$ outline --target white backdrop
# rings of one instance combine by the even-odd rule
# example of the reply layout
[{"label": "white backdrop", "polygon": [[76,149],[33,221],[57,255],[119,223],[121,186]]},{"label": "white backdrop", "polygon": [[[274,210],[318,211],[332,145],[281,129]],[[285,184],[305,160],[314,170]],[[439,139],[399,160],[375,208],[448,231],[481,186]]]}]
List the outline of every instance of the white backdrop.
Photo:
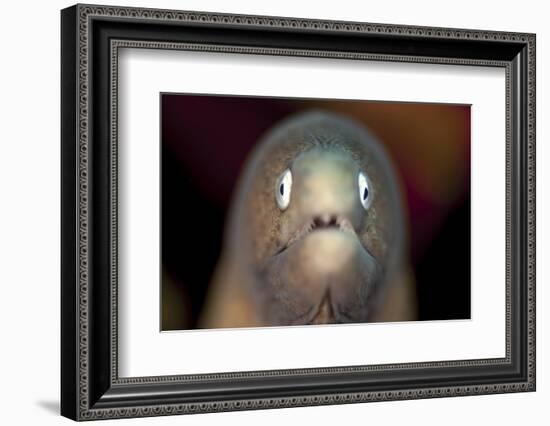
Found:
[{"label": "white backdrop", "polygon": [[[119,328],[119,375],[123,377],[261,370],[464,359],[496,358],[505,356],[505,161],[505,72],[499,68],[331,60],[315,58],[270,57],[263,55],[232,55],[215,53],[124,49],[119,54],[118,124],[119,148],[119,250],[118,324]],[[307,327],[274,327],[267,329],[199,330],[159,333],[159,221],[159,93],[202,93],[406,101],[441,102],[453,104],[471,104],[471,177],[472,219],[471,320],[435,321]],[[217,356],[219,348],[223,348],[224,357]],[[291,346],[291,352],[280,349]],[[331,80],[331,85],[318,84]]]},{"label": "white backdrop", "polygon": [[[0,296],[1,343],[0,360],[0,396],[2,403],[2,424],[61,424],[69,422],[57,415],[59,400],[59,49],[59,9],[71,5],[66,1],[53,0],[48,2],[30,1],[3,5],[1,26],[2,54],[0,86],[1,123],[0,132]],[[545,19],[544,2],[466,1],[442,5],[437,1],[358,2],[354,0],[342,0],[335,2],[270,0],[261,2],[249,0],[207,0],[111,1],[105,0],[101,3],[167,8],[409,24],[537,32],[537,83],[538,131],[537,170],[538,221],[537,234],[538,270],[537,313],[538,391],[533,393],[307,408],[116,421],[133,424],[190,424],[194,425],[233,424],[272,424],[308,422],[331,424],[358,420],[363,423],[452,424],[478,423],[481,419],[504,425],[512,425],[539,418],[534,424],[543,424],[542,415],[548,416],[547,404],[550,399],[550,376],[548,343],[550,339],[550,293],[544,285],[550,281],[548,223],[543,221],[550,216],[550,168],[544,167],[550,159],[548,143],[550,126],[542,119],[550,114],[548,83],[543,77],[550,75],[550,30]]]}]

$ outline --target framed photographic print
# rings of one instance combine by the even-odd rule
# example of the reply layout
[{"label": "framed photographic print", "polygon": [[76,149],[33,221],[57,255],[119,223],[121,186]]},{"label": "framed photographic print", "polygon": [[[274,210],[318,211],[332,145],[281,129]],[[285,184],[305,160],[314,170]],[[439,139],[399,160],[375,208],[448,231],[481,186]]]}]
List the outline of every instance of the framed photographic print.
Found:
[{"label": "framed photographic print", "polygon": [[132,417],[526,391],[535,391],[535,34],[531,34],[86,5],[76,5],[61,11],[62,87],[62,342],[61,413],[75,420]]}]

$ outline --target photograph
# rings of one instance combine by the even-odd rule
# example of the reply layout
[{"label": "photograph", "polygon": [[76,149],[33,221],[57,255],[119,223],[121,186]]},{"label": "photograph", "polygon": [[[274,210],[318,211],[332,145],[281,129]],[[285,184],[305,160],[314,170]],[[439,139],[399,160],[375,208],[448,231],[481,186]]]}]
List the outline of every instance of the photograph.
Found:
[{"label": "photograph", "polygon": [[161,204],[161,331],[198,329],[339,324],[378,322],[461,320],[470,319],[471,308],[470,271],[470,105],[358,100],[285,98],[172,93],[160,93]]}]

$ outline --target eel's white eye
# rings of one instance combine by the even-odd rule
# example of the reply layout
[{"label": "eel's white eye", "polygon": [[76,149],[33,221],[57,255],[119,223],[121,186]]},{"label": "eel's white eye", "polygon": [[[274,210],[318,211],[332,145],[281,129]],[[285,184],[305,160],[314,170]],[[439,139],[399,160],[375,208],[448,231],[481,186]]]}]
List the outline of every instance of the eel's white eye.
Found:
[{"label": "eel's white eye", "polygon": [[292,176],[291,171],[287,168],[281,175],[277,181],[276,194],[276,199],[278,207],[282,210],[285,210],[288,206],[290,201],[290,197],[292,184]]},{"label": "eel's white eye", "polygon": [[369,208],[370,204],[371,204],[372,198],[370,183],[367,178],[361,171],[358,176],[358,181],[359,195],[361,203],[365,209],[365,210]]}]

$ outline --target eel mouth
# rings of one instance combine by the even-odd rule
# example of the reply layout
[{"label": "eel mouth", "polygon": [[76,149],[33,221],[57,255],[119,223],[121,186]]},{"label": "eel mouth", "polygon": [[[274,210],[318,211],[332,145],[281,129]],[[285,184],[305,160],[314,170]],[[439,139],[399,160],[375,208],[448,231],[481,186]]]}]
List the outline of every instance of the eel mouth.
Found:
[{"label": "eel mouth", "polygon": [[290,237],[284,246],[274,255],[268,258],[258,271],[262,280],[271,290],[267,293],[264,315],[268,323],[284,325],[329,324],[364,322],[370,313],[374,293],[379,282],[383,277],[383,267],[364,245],[349,219],[343,216],[322,214],[313,216],[304,222]]},{"label": "eel mouth", "polygon": [[313,217],[304,223],[274,255],[277,255],[283,252],[297,242],[314,232],[326,230],[333,230],[342,232],[351,235],[356,236],[356,233],[350,221],[346,218],[338,215],[322,214]]}]

